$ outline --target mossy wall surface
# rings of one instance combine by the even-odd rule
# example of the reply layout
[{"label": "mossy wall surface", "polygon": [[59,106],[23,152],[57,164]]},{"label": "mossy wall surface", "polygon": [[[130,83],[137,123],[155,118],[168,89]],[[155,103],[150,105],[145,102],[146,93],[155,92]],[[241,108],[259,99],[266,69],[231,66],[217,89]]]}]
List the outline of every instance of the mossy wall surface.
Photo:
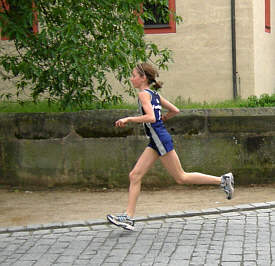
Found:
[{"label": "mossy wall surface", "polygon": [[[82,185],[112,187],[128,187],[128,174],[134,165],[137,159],[147,145],[148,140],[145,135],[141,124],[131,124],[124,128],[114,128],[114,122],[121,117],[139,115],[135,111],[123,110],[98,110],[73,113],[64,113],[4,114],[0,114],[0,184],[19,185],[36,185],[48,187],[59,185]],[[186,172],[201,172],[216,175],[231,171],[235,174],[236,184],[275,183],[275,108],[259,108],[255,109],[229,109],[207,110],[182,110],[178,116],[170,120],[166,124],[168,131],[172,134],[176,150]],[[149,186],[166,186],[176,184],[158,161],[150,172],[143,178],[143,184]]]}]

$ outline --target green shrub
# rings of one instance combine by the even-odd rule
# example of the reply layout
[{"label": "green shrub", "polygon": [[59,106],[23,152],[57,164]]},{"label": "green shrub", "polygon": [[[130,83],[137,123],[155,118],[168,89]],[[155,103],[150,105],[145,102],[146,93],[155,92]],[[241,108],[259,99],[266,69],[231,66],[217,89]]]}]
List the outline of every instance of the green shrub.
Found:
[{"label": "green shrub", "polygon": [[241,107],[275,107],[275,94],[270,95],[266,94],[262,94],[260,97],[254,96],[252,96],[248,97],[247,102]]},{"label": "green shrub", "polygon": [[[143,26],[139,23],[137,14],[145,0],[80,0],[76,1],[68,0],[35,0],[5,1],[9,3],[9,7],[0,0],[0,28],[4,34],[14,40],[15,52],[10,54],[9,49],[0,49],[0,68],[6,71],[4,76],[0,74],[0,78],[12,80],[16,83],[16,93],[6,92],[1,95],[5,98],[12,96],[20,101],[25,101],[24,93],[27,88],[30,93],[30,97],[35,101],[46,99],[52,102],[59,101],[61,109],[75,108],[87,109],[86,103],[97,102],[116,104],[122,100],[122,96],[113,89],[110,75],[122,84],[121,89],[131,96],[135,95],[129,79],[133,69],[138,63],[148,61],[153,62],[156,67],[163,70],[168,70],[168,65],[172,60],[172,51],[167,48],[161,48],[151,40],[145,38]],[[149,4],[154,4],[157,8],[153,10],[144,8],[140,15],[141,20],[147,19],[156,20],[155,10],[159,16],[163,14],[163,9],[168,9],[168,0],[150,0]],[[33,24],[33,13],[36,14],[39,25],[39,31],[31,35],[30,28]],[[182,18],[172,13],[177,24],[181,22]],[[164,19],[169,15],[166,11]]]}]

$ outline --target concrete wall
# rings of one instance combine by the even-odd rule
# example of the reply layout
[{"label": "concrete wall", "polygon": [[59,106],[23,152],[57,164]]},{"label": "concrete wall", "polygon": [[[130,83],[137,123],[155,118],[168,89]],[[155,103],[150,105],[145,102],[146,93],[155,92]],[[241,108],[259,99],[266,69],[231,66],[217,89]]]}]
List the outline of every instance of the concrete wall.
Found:
[{"label": "concrete wall", "polygon": [[[236,11],[235,9],[236,17],[236,41],[237,73],[238,71],[237,80],[237,85],[238,95],[245,99],[250,96],[256,94],[255,89],[255,64],[256,64],[254,56],[255,51],[254,34],[254,27],[253,22],[255,18],[253,11],[253,1],[249,0],[236,0]],[[263,17],[264,13],[260,15],[260,10],[255,10],[259,16]],[[227,2],[230,4],[231,0]]]},{"label": "concrete wall", "polygon": [[274,21],[275,15],[274,1],[271,1],[271,33],[265,32],[265,1],[253,1],[254,9],[254,39],[255,49],[254,54],[255,68],[255,95],[260,95],[263,93],[268,93],[270,94],[275,93],[275,37],[274,31],[275,29],[275,25]]},{"label": "concrete wall", "polygon": [[[67,113],[47,114],[43,113],[27,114],[0,114],[0,184],[52,186],[74,184],[89,186],[128,187],[128,174],[149,141],[144,136],[142,125],[132,124],[124,128],[118,129],[113,126],[114,120],[129,115],[136,115],[135,111],[119,110],[103,110],[101,111],[88,111],[76,113]],[[175,147],[185,171],[190,172],[196,171],[216,175],[221,175],[226,172],[233,171],[237,184],[269,183],[275,181],[275,108],[260,108],[256,109],[193,110],[182,110],[178,116],[168,121],[167,128],[173,136]],[[158,161],[153,168],[146,176],[143,183],[148,186],[167,186],[175,183]]]}]

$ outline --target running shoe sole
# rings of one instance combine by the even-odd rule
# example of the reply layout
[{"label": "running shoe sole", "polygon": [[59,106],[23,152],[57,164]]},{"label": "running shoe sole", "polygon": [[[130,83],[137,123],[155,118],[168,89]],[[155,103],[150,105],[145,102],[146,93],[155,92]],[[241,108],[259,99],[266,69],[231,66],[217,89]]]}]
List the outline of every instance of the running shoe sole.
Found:
[{"label": "running shoe sole", "polygon": [[114,218],[110,215],[107,215],[107,220],[111,223],[126,230],[132,231],[134,230],[134,226],[131,225],[127,223],[116,221],[118,220],[112,219]]}]

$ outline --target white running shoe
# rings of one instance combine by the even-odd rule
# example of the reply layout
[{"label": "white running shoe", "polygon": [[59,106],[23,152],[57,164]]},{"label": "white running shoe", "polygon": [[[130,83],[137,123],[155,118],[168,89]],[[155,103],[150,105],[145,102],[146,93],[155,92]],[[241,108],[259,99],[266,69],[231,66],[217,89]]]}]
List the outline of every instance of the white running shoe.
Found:
[{"label": "white running shoe", "polygon": [[233,198],[234,190],[234,178],[232,173],[226,173],[228,174],[224,174],[221,178],[221,185],[220,185],[222,189],[223,189],[226,194],[227,199],[229,200]]},{"label": "white running shoe", "polygon": [[127,214],[113,215],[109,214],[108,216],[107,214],[107,220],[113,224],[124,229],[129,230],[134,230],[134,226],[135,220],[130,218]]}]

